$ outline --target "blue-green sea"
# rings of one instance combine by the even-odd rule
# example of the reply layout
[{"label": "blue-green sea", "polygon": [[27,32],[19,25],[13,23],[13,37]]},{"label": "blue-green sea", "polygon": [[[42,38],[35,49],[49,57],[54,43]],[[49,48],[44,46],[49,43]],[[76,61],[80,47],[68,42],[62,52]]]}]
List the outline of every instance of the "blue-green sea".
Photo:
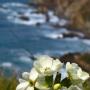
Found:
[{"label": "blue-green sea", "polygon": [[[23,0],[0,0],[0,67],[4,67],[8,69],[8,68],[12,70],[16,69],[16,71],[20,71],[29,70],[32,66],[33,61],[32,60],[30,57],[32,56],[44,54],[52,56],[60,56],[70,52],[72,53],[77,52],[90,52],[90,40],[84,39],[80,39],[76,37],[72,38],[58,38],[56,37],[62,35],[63,32],[67,32],[69,31],[65,28],[54,28],[47,23],[43,23],[43,24],[39,26],[34,25],[30,25],[29,26],[30,22],[24,21],[19,21],[16,16],[17,16],[18,12],[20,14],[27,14],[28,17],[29,15],[29,14],[32,9],[31,7],[27,6],[27,2],[29,1]],[[36,20],[38,19],[37,17]],[[44,19],[43,17],[42,19]]]}]

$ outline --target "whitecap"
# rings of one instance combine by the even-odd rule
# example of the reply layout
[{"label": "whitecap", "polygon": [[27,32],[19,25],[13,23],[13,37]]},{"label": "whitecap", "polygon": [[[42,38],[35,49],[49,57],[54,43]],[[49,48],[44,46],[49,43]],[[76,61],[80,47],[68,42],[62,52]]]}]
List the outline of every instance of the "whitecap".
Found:
[{"label": "whitecap", "polygon": [[68,21],[65,19],[60,19],[58,24],[61,26],[64,26],[68,24]]},{"label": "whitecap", "polygon": [[55,13],[52,11],[48,11],[48,15],[50,19],[49,22],[53,24],[57,24],[61,26],[63,26],[67,24],[68,24],[68,20],[64,19],[59,19],[59,17],[53,14]]},{"label": "whitecap", "polygon": [[19,61],[24,63],[28,63],[32,64],[33,62],[31,58],[27,56],[20,56],[19,59]]},{"label": "whitecap", "polygon": [[27,7],[27,5],[25,4],[13,2],[11,3],[5,3],[4,2],[3,7]]},{"label": "whitecap", "polygon": [[56,16],[50,16],[50,18],[49,22],[52,24],[58,24],[59,20],[60,19]]},{"label": "whitecap", "polygon": [[63,38],[63,34],[59,33],[60,34],[56,33],[52,33],[44,35],[49,38],[54,39]]},{"label": "whitecap", "polygon": [[82,42],[88,45],[90,45],[90,40],[89,39],[85,39],[83,40],[82,41]]},{"label": "whitecap", "polygon": [[[13,22],[17,24],[31,25],[36,25],[39,24],[37,23],[42,24],[46,22],[45,15],[41,14],[36,14],[34,13],[30,14],[32,13],[28,13],[21,15],[20,15],[17,13],[12,13],[11,15],[6,18],[11,22]],[[24,17],[28,18],[28,20],[24,20],[21,18],[19,17]]]},{"label": "whitecap", "polygon": [[48,11],[49,21],[49,23],[54,24],[56,24],[60,21],[59,20],[58,16],[54,15],[54,12],[52,11]]},{"label": "whitecap", "polygon": [[54,15],[54,12],[49,10],[48,13],[49,17]]},{"label": "whitecap", "polygon": [[10,62],[4,62],[0,65],[3,67],[5,67],[9,68],[13,66],[14,65]]}]

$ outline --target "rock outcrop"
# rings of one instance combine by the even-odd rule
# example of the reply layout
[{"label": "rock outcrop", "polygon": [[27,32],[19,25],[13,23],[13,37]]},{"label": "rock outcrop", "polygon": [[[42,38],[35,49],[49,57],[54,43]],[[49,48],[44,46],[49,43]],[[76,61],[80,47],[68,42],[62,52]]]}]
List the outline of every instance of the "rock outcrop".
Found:
[{"label": "rock outcrop", "polygon": [[35,3],[40,4],[39,6],[39,10],[43,11],[47,11],[47,9],[51,9],[54,10],[57,15],[58,16],[62,17],[66,17],[66,18],[70,19],[71,22],[70,22],[69,26],[75,29],[75,28],[78,29],[83,29],[90,30],[90,9],[89,11],[90,5],[90,0],[34,0]]},{"label": "rock outcrop", "polygon": [[60,60],[65,63],[68,62],[75,63],[79,64],[80,67],[82,67],[82,69],[90,73],[90,53],[72,53],[74,54],[70,53],[65,55],[61,57],[60,56]]}]

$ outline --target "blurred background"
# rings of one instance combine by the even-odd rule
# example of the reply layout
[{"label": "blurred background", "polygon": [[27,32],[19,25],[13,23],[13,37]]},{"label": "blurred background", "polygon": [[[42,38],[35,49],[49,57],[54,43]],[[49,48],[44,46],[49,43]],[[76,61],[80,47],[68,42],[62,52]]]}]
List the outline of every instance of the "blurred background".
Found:
[{"label": "blurred background", "polygon": [[[48,55],[55,58],[60,58],[60,60],[64,63],[68,61],[77,63],[86,71],[90,73],[90,8],[90,0],[0,0],[0,73],[1,79],[0,79],[2,82],[0,82],[1,86],[2,87],[4,87],[1,83],[6,80],[6,84],[9,83],[13,83],[12,82],[16,85],[18,80],[14,79],[19,76],[23,71],[30,71],[33,61],[34,58],[39,55]],[[14,90],[16,86],[12,86],[8,89],[4,88],[1,90]],[[8,82],[7,77],[11,77],[12,75],[12,77]],[[4,77],[4,76],[7,78],[1,78]]]}]

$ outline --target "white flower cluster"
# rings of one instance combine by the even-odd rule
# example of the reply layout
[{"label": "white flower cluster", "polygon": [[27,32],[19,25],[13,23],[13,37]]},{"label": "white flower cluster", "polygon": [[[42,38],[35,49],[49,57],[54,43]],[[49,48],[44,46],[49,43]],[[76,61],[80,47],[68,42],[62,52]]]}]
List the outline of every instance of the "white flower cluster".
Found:
[{"label": "white flower cluster", "polygon": [[[78,65],[74,63],[70,64],[69,62],[65,63],[67,64],[65,65],[62,63],[61,63],[59,59],[54,59],[48,56],[44,55],[40,56],[39,56],[35,62],[34,61],[33,67],[30,72],[24,72],[22,75],[22,79],[19,79],[20,84],[16,87],[16,90],[83,90],[83,84],[85,81],[86,80],[90,77],[89,74],[83,71],[82,70]],[[61,75],[60,71],[63,67],[64,68],[63,66],[65,66],[65,67],[67,75],[64,79],[61,79],[62,75],[61,77],[62,73]]]}]

